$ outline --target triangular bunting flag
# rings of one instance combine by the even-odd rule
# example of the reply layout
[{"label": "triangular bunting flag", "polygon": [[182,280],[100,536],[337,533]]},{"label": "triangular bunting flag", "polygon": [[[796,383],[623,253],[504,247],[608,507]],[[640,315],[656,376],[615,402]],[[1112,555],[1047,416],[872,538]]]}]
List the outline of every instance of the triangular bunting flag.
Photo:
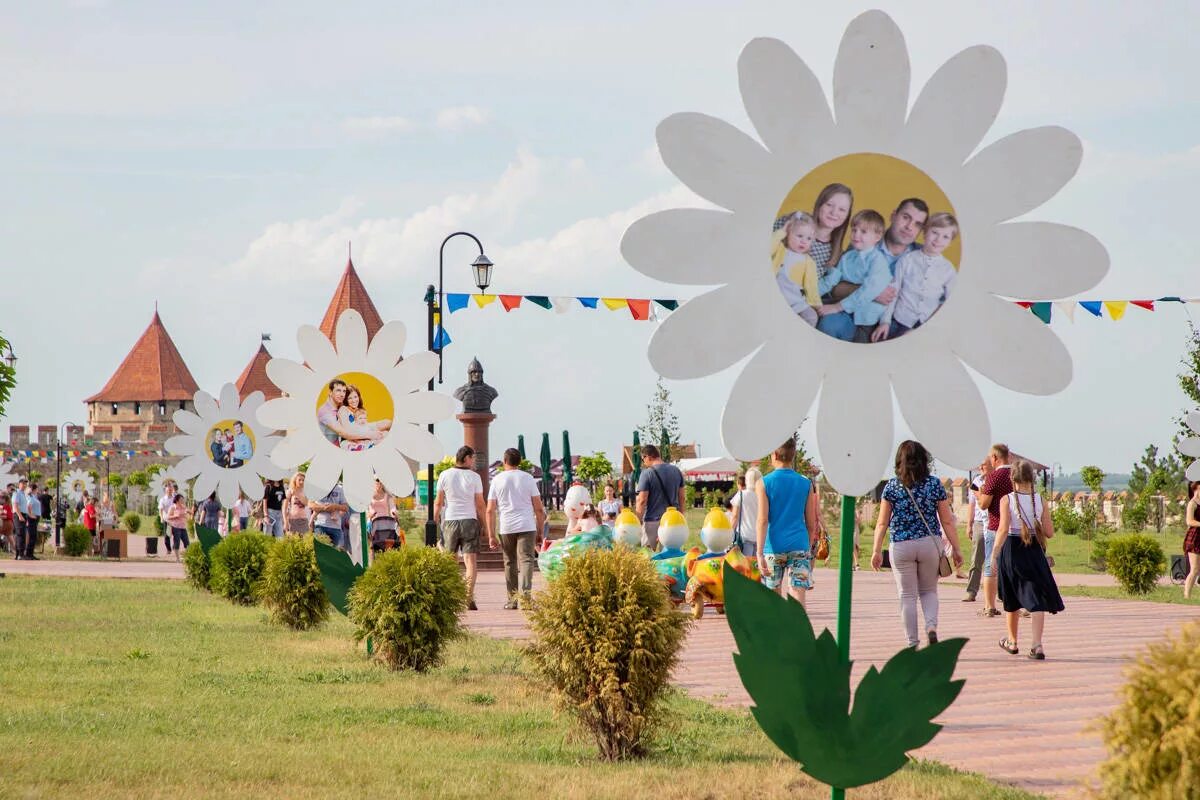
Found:
[{"label": "triangular bunting flag", "polygon": [[440,350],[452,343],[452,339],[446,330],[439,325],[435,333],[433,346],[435,350]]},{"label": "triangular bunting flag", "polygon": [[1031,312],[1043,322],[1049,324],[1051,320],[1051,302],[1036,302],[1031,305]]},{"label": "triangular bunting flag", "polygon": [[1102,315],[1102,303],[1099,301],[1079,301],[1079,305],[1093,315],[1099,317]]},{"label": "triangular bunting flag", "polygon": [[546,296],[525,296],[525,299],[529,302],[548,310],[552,308],[552,306],[550,298]]},{"label": "triangular bunting flag", "polygon": [[464,293],[450,293],[446,295],[446,305],[451,314],[466,307],[468,303],[468,299],[469,295]]},{"label": "triangular bunting flag", "polygon": [[505,295],[503,294],[499,296],[500,301],[506,312],[513,310],[521,305],[522,296],[518,295]]},{"label": "triangular bunting flag", "polygon": [[598,298],[596,297],[577,297],[578,301],[586,308],[592,309],[596,309]]},{"label": "triangular bunting flag", "polygon": [[1072,322],[1074,321],[1075,303],[1073,301],[1054,302],[1055,307]]},{"label": "triangular bunting flag", "polygon": [[1017,301],[1016,304],[1021,307],[1026,309],[1030,309],[1033,303],[1028,301]]},{"label": "triangular bunting flag", "polygon": [[1104,305],[1108,310],[1111,317],[1114,321],[1120,320],[1124,314],[1129,301],[1104,301]]},{"label": "triangular bunting flag", "polygon": [[1173,302],[1182,303],[1186,302],[1183,298],[1176,296],[1166,296],[1158,298],[1158,302]]},{"label": "triangular bunting flag", "polygon": [[649,316],[650,301],[645,299],[629,299],[627,302],[632,317],[636,320],[647,320]]},{"label": "triangular bunting flag", "polygon": [[553,308],[557,313],[562,314],[569,312],[573,306],[575,299],[574,297],[557,296],[552,298]]},{"label": "triangular bunting flag", "polygon": [[478,294],[480,295],[473,295],[473,298],[479,308],[483,308],[494,302],[496,299],[496,295]]},{"label": "triangular bunting flag", "polygon": [[672,311],[678,309],[678,301],[671,299],[656,299],[653,301],[667,310]]},{"label": "triangular bunting flag", "polygon": [[1154,300],[1130,300],[1130,304],[1144,309],[1150,311],[1154,311]]},{"label": "triangular bunting flag", "polygon": [[624,298],[601,298],[601,300],[606,307],[610,310],[616,310],[622,308],[627,307],[627,300]]}]

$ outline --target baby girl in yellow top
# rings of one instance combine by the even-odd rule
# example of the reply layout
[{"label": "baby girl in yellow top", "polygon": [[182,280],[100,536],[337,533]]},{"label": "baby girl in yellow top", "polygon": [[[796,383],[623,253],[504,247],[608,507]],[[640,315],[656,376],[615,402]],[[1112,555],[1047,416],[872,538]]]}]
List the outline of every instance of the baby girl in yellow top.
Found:
[{"label": "baby girl in yellow top", "polygon": [[805,322],[815,327],[819,319],[815,307],[821,305],[816,264],[808,253],[814,237],[816,225],[814,219],[806,212],[795,212],[788,217],[785,222],[773,236],[772,265],[778,287],[790,306]]}]

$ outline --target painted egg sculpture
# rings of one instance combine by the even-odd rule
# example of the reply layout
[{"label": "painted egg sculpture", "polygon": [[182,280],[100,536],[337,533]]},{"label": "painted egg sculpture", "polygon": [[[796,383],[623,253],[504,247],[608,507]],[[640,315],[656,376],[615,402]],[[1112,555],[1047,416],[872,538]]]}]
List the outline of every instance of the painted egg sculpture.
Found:
[{"label": "painted egg sculpture", "polygon": [[669,507],[661,518],[658,533],[658,538],[663,550],[682,550],[690,534],[684,515],[673,507]]},{"label": "painted egg sculpture", "polygon": [[642,526],[635,513],[628,508],[624,508],[616,518],[613,533],[614,544],[626,546],[630,548],[636,548],[641,544]]}]

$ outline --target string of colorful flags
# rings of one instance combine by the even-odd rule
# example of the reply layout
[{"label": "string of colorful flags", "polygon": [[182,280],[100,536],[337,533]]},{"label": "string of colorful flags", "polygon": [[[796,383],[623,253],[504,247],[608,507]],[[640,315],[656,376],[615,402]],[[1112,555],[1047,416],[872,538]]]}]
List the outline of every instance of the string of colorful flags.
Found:
[{"label": "string of colorful flags", "polygon": [[[65,449],[61,452],[65,458],[103,458],[123,456],[129,459],[139,455],[144,456],[164,456],[168,454],[163,450],[91,450]],[[39,459],[45,460],[56,457],[56,450],[0,450],[0,462],[7,459],[28,461]]]},{"label": "string of colorful flags", "polygon": [[1165,303],[1182,304],[1200,304],[1200,298],[1184,298],[1176,296],[1166,296],[1153,299],[1129,300],[1079,300],[1035,302],[1017,301],[1017,305],[1028,309],[1043,322],[1049,324],[1055,310],[1073,322],[1077,306],[1092,316],[1117,321],[1121,320],[1130,306],[1152,312],[1156,310],[1156,305]]}]

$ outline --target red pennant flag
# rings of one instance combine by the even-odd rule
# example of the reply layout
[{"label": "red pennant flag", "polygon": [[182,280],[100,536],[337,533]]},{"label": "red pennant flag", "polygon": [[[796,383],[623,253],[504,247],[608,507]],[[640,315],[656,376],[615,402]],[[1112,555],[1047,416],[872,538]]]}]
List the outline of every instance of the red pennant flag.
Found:
[{"label": "red pennant flag", "polygon": [[1150,311],[1154,310],[1154,300],[1131,300],[1130,303],[1134,305]]},{"label": "red pennant flag", "polygon": [[1021,307],[1026,309],[1030,309],[1033,304],[1032,302],[1022,301],[1017,301],[1016,304]]},{"label": "red pennant flag", "polygon": [[510,311],[520,306],[523,297],[519,295],[509,295],[501,294],[499,297],[501,303],[506,312]]},{"label": "red pennant flag", "polygon": [[646,299],[628,299],[627,303],[631,314],[634,319],[643,321],[649,319],[649,310],[650,300]]}]

